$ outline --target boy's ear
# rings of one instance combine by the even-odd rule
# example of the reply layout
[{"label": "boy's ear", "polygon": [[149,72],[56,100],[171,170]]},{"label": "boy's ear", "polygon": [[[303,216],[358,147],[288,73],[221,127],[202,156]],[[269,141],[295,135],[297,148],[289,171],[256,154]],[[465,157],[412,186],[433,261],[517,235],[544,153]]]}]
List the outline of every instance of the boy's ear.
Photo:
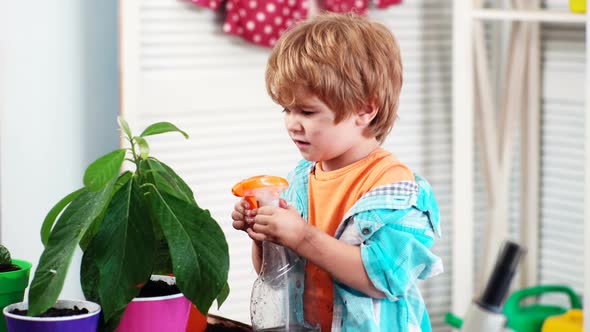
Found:
[{"label": "boy's ear", "polygon": [[377,114],[379,109],[378,108],[374,102],[370,102],[365,105],[362,110],[360,110],[357,114],[357,119],[356,121],[357,125],[362,126],[368,126],[375,117]]}]

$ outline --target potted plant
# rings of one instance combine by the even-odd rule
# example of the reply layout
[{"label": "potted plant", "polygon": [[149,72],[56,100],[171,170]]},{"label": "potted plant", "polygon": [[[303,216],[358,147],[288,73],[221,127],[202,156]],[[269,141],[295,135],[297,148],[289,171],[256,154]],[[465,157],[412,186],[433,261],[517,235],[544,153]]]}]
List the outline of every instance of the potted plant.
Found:
[{"label": "potted plant", "polygon": [[[24,296],[24,292],[29,282],[29,275],[31,267],[31,263],[23,260],[12,259],[9,250],[4,246],[0,244],[0,312],[7,306],[14,303],[22,301]],[[4,315],[0,314],[0,332],[6,332],[6,325]]]},{"label": "potted plant", "polygon": [[[41,238],[45,246],[29,290],[28,315],[34,316],[43,313],[55,304],[62,289],[67,271],[76,246],[84,251],[80,271],[82,288],[86,298],[102,306],[101,329],[111,331],[117,327],[127,307],[140,293],[141,287],[151,283],[152,275],[174,275],[174,285],[198,311],[205,315],[215,299],[220,306],[230,292],[227,283],[229,264],[228,246],[223,232],[209,212],[198,205],[190,188],[169,166],[150,155],[146,137],[175,131],[188,138],[187,134],[169,122],[161,122],[150,125],[138,136],[133,135],[127,123],[120,117],[119,124],[129,147],[115,150],[97,159],[88,166],[84,175],[84,187],[66,196],[51,209],[42,225]],[[126,161],[132,170],[120,171]]]},{"label": "potted plant", "polygon": [[5,307],[3,312],[6,317],[8,332],[27,332],[31,331],[40,332],[53,332],[57,331],[64,332],[94,332],[96,331],[101,311],[98,304],[90,301],[78,300],[69,300],[59,299],[51,308],[40,315],[34,316],[28,316],[28,304],[25,302],[18,302]]}]

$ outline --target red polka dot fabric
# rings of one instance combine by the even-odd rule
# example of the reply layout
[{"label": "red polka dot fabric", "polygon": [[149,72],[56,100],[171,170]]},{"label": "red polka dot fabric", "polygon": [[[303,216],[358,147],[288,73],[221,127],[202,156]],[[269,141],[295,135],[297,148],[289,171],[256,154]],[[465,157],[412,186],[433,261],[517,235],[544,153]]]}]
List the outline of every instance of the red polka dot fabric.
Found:
[{"label": "red polka dot fabric", "polygon": [[[257,45],[268,47],[274,46],[281,34],[293,24],[307,17],[310,4],[310,0],[189,0],[194,4],[214,10],[219,10],[224,4],[226,15],[222,30],[226,33],[238,36]],[[325,0],[323,10],[341,13],[352,11],[361,14],[366,14],[369,0]],[[376,7],[382,9],[402,2],[401,0],[373,0]]]}]

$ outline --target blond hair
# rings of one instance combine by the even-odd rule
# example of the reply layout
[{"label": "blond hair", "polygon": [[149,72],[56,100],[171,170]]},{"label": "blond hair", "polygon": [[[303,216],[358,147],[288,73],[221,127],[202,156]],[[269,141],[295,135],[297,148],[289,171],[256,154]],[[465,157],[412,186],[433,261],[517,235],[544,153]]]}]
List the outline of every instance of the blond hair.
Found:
[{"label": "blond hair", "polygon": [[397,117],[398,102],[402,84],[402,66],[400,52],[396,39],[388,28],[383,25],[356,14],[324,13],[299,23],[284,33],[273,49],[268,61],[266,72],[266,84],[268,93],[274,101],[286,107],[298,106],[294,91],[298,88],[303,88],[314,94],[330,107],[336,114],[336,124],[368,105],[378,108],[377,114],[368,127],[369,133],[382,143],[392,127]]}]

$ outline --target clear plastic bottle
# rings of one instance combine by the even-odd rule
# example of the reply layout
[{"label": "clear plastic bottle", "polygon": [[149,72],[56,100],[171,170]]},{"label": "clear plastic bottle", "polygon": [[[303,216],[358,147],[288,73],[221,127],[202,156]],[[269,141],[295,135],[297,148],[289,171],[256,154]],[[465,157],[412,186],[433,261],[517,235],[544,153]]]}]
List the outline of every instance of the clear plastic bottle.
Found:
[{"label": "clear plastic bottle", "polygon": [[[287,248],[268,241],[263,241],[262,246],[263,253],[261,270],[258,277],[255,281],[252,290],[250,308],[251,323],[254,331],[267,332],[280,332],[284,331],[293,332],[319,331],[319,328],[313,327],[305,323],[301,301],[294,293],[295,287],[303,287],[300,282],[293,280],[293,273],[288,273],[295,269],[304,269],[303,261],[295,254]],[[237,196],[244,197],[251,207],[266,206],[278,206],[280,193],[288,187],[286,179],[273,176],[257,176],[241,181],[231,191]]]}]

